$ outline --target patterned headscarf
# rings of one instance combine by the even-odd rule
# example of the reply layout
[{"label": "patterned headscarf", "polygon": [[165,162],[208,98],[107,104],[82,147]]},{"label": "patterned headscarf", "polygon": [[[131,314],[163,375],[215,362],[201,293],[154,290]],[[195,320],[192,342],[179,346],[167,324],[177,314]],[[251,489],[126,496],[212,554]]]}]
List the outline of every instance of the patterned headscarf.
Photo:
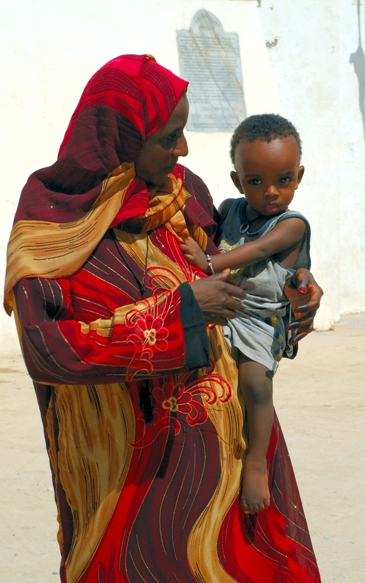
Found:
[{"label": "patterned headscarf", "polygon": [[[135,175],[134,162],[146,139],[166,123],[186,89],[188,83],[157,63],[151,55],[125,55],[113,59],[96,72],[87,84],[71,120],[60,148],[57,161],[51,166],[34,172],[29,178],[21,194],[8,247],[8,260],[5,287],[5,307],[9,314],[12,308],[10,292],[17,281],[24,277],[68,277],[79,269],[95,248],[109,227],[126,220],[136,223],[149,212],[151,220],[141,229],[155,228],[162,216],[164,224],[171,219],[170,228],[182,234],[181,211],[188,195],[183,187],[183,171],[179,164],[169,178],[168,199],[165,185],[152,210],[148,210],[151,202],[145,183]],[[206,235],[200,227],[196,230],[195,221],[199,208],[186,212],[189,229],[197,234],[202,246],[206,245]],[[209,230],[213,229],[214,221],[206,217],[199,223]]]},{"label": "patterned headscarf", "polygon": [[22,192],[15,220],[42,220],[60,223],[79,220],[89,211],[99,195],[102,181],[113,171],[125,162],[134,162],[146,139],[166,123],[187,87],[188,83],[157,63],[151,55],[123,55],[112,60],[99,69],[88,82],[72,117],[60,149],[57,161],[51,166],[37,171],[31,175]]}]

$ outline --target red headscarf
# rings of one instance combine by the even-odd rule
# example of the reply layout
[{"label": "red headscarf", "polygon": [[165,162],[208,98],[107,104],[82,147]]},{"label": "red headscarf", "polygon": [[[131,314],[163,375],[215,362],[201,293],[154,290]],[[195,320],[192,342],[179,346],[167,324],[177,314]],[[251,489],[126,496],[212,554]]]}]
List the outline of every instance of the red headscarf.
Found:
[{"label": "red headscarf", "polygon": [[10,314],[12,307],[11,289],[22,277],[38,277],[53,278],[70,276],[80,268],[109,228],[122,221],[134,221],[141,230],[140,219],[145,222],[144,228],[151,229],[173,220],[172,230],[183,233],[184,223],[204,248],[207,244],[207,236],[215,231],[215,222],[184,189],[185,169],[178,164],[162,189],[158,204],[150,209],[150,196],[143,180],[135,176],[134,162],[146,139],[166,123],[186,89],[188,83],[160,65],[149,55],[123,55],[105,64],[89,81],[74,112],[59,151],[58,159],[52,166],[33,172],[22,191],[8,247],[8,259],[5,286],[5,308]]},{"label": "red headscarf", "polygon": [[134,161],[146,138],[155,132],[166,123],[187,87],[188,83],[160,65],[150,55],[124,55],[113,59],[96,72],[87,84],[71,120],[60,148],[57,162],[51,166],[37,171],[31,175],[22,192],[14,222],[21,220],[43,220],[60,223],[77,220],[89,211],[100,192],[101,185],[105,177],[122,163]]}]

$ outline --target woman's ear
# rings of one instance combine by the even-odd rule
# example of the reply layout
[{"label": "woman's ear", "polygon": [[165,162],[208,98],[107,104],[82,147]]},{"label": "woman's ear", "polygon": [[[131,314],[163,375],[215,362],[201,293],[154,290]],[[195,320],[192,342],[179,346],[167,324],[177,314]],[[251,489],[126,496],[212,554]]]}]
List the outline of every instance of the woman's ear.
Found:
[{"label": "woman's ear", "polygon": [[231,171],[230,176],[232,181],[241,194],[244,194],[244,192],[239,179],[238,175],[236,171]]}]

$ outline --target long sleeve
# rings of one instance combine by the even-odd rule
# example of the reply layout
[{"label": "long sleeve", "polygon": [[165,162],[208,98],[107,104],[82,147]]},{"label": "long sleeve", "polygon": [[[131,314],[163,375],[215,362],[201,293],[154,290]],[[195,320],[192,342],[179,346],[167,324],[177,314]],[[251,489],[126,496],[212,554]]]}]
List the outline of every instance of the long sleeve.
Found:
[{"label": "long sleeve", "polygon": [[[22,278],[13,289],[14,312],[25,361],[30,375],[36,382],[48,384],[100,384],[135,380],[169,375],[170,373],[195,369],[209,366],[208,339],[204,317],[188,283],[196,277],[193,268],[188,265],[181,252],[177,239],[163,225],[147,234],[109,229],[80,270],[74,270],[73,275],[55,279],[30,277]],[[192,215],[198,215],[200,224],[204,225],[211,240],[215,231],[215,222],[211,219],[212,203],[209,194],[195,175],[186,171],[193,194],[187,199],[185,212],[188,224]],[[141,299],[141,280],[146,284],[146,299]],[[180,168],[185,178],[185,168]]]},{"label": "long sleeve", "polygon": [[93,384],[134,380],[154,376],[162,376],[174,371],[202,367],[209,364],[207,339],[204,318],[188,284],[183,284],[172,290],[161,291],[150,298],[115,309],[110,317],[98,318],[87,323],[78,320],[73,309],[69,279],[49,280],[31,278],[21,280],[14,289],[16,308],[15,313],[25,361],[30,375],[35,381],[49,384],[88,383]]}]

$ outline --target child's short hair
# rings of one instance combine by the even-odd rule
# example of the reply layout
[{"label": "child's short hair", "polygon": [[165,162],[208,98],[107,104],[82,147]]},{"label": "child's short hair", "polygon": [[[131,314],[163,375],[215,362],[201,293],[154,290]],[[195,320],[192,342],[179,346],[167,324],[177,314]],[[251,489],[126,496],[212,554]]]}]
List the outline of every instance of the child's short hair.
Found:
[{"label": "child's short hair", "polygon": [[235,153],[238,143],[244,140],[252,142],[258,139],[269,142],[274,139],[286,137],[292,135],[295,139],[298,145],[300,158],[302,153],[301,140],[298,132],[293,124],[285,118],[277,114],[258,114],[250,116],[241,122],[234,132],[231,139],[230,146],[230,155],[233,166],[235,162]]}]

